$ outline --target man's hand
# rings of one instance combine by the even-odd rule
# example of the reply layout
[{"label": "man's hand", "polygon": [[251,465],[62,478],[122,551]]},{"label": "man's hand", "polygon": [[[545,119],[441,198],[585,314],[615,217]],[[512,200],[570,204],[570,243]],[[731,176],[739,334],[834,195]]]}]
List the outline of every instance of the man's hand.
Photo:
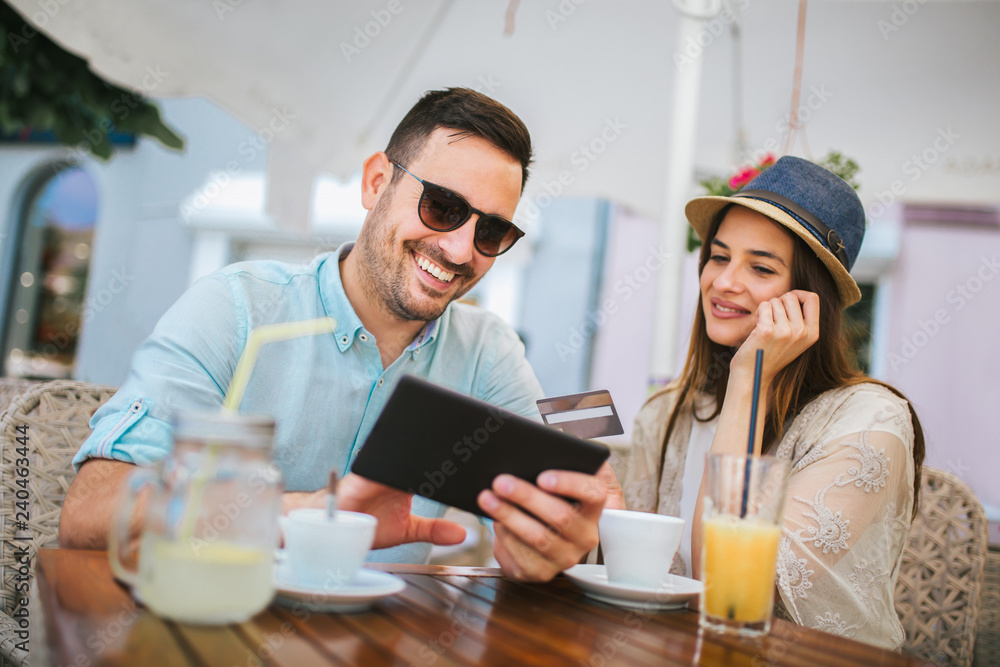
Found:
[{"label": "man's hand", "polygon": [[[373,548],[385,548],[413,542],[428,542],[438,545],[449,545],[461,543],[465,537],[465,529],[456,523],[442,519],[419,517],[411,513],[412,495],[369,480],[354,474],[349,474],[337,484],[337,505],[339,509],[360,512],[373,515],[378,521]],[[326,507],[326,489],[311,493],[288,493],[284,495],[282,505],[283,514],[298,507]]]},{"label": "man's hand", "polygon": [[479,506],[495,520],[494,555],[506,575],[516,580],[542,582],[550,580],[560,572],[580,562],[582,557],[596,547],[599,541],[597,523],[608,495],[607,485],[599,477],[568,471],[547,471],[539,475],[536,486],[511,475],[499,475],[494,481],[492,489],[481,492],[478,498]]}]

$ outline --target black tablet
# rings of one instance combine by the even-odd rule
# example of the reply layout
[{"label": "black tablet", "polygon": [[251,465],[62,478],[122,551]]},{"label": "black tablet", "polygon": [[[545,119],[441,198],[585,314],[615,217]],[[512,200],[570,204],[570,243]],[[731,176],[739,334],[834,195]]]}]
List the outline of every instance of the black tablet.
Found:
[{"label": "black tablet", "polygon": [[541,472],[552,469],[567,470],[595,474],[610,453],[606,445],[581,439],[407,374],[399,382],[383,409],[352,466],[352,472],[377,482],[483,516],[475,500],[482,490],[489,488],[497,475],[505,472],[534,483]]}]

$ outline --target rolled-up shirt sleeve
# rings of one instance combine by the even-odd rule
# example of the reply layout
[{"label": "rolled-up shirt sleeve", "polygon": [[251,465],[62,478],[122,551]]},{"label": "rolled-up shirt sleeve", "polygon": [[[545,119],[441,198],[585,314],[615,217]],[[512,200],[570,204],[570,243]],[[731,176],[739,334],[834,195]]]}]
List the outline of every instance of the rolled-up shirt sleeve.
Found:
[{"label": "rolled-up shirt sleeve", "polygon": [[236,315],[246,304],[224,274],[213,274],[196,282],[167,312],[135,353],[129,375],[116,394],[95,412],[90,423],[92,433],[72,460],[76,470],[89,458],[113,459],[142,465],[154,462],[166,456],[172,449],[171,419],[175,412],[187,410],[200,411],[220,409],[238,356],[246,341],[245,320]]}]

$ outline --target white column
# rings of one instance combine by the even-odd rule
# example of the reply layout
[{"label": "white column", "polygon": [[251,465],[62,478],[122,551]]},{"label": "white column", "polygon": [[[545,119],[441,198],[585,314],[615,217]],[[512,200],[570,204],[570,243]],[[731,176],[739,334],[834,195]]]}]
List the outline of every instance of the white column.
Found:
[{"label": "white column", "polygon": [[669,259],[657,274],[656,293],[653,327],[653,345],[650,378],[652,384],[677,376],[676,360],[679,341],[678,323],[683,284],[683,272],[687,222],[682,210],[690,190],[693,174],[701,68],[700,50],[696,57],[687,57],[685,50],[689,42],[704,47],[698,40],[702,37],[704,20],[718,14],[722,0],[674,0],[674,5],[680,14],[676,51],[672,122],[665,154],[667,165],[665,173],[663,210],[660,231],[660,248],[670,250]]}]

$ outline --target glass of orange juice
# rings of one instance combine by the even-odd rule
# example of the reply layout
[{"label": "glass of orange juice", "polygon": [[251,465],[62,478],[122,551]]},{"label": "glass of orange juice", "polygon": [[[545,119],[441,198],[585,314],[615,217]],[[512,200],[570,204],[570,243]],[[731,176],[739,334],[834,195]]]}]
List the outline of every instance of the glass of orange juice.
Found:
[{"label": "glass of orange juice", "polygon": [[770,629],[775,588],[776,563],[788,477],[788,462],[771,456],[755,457],[710,454],[707,458],[705,477],[704,515],[702,525],[702,577],[704,588],[700,603],[700,625],[711,631],[754,637],[766,635]]}]

